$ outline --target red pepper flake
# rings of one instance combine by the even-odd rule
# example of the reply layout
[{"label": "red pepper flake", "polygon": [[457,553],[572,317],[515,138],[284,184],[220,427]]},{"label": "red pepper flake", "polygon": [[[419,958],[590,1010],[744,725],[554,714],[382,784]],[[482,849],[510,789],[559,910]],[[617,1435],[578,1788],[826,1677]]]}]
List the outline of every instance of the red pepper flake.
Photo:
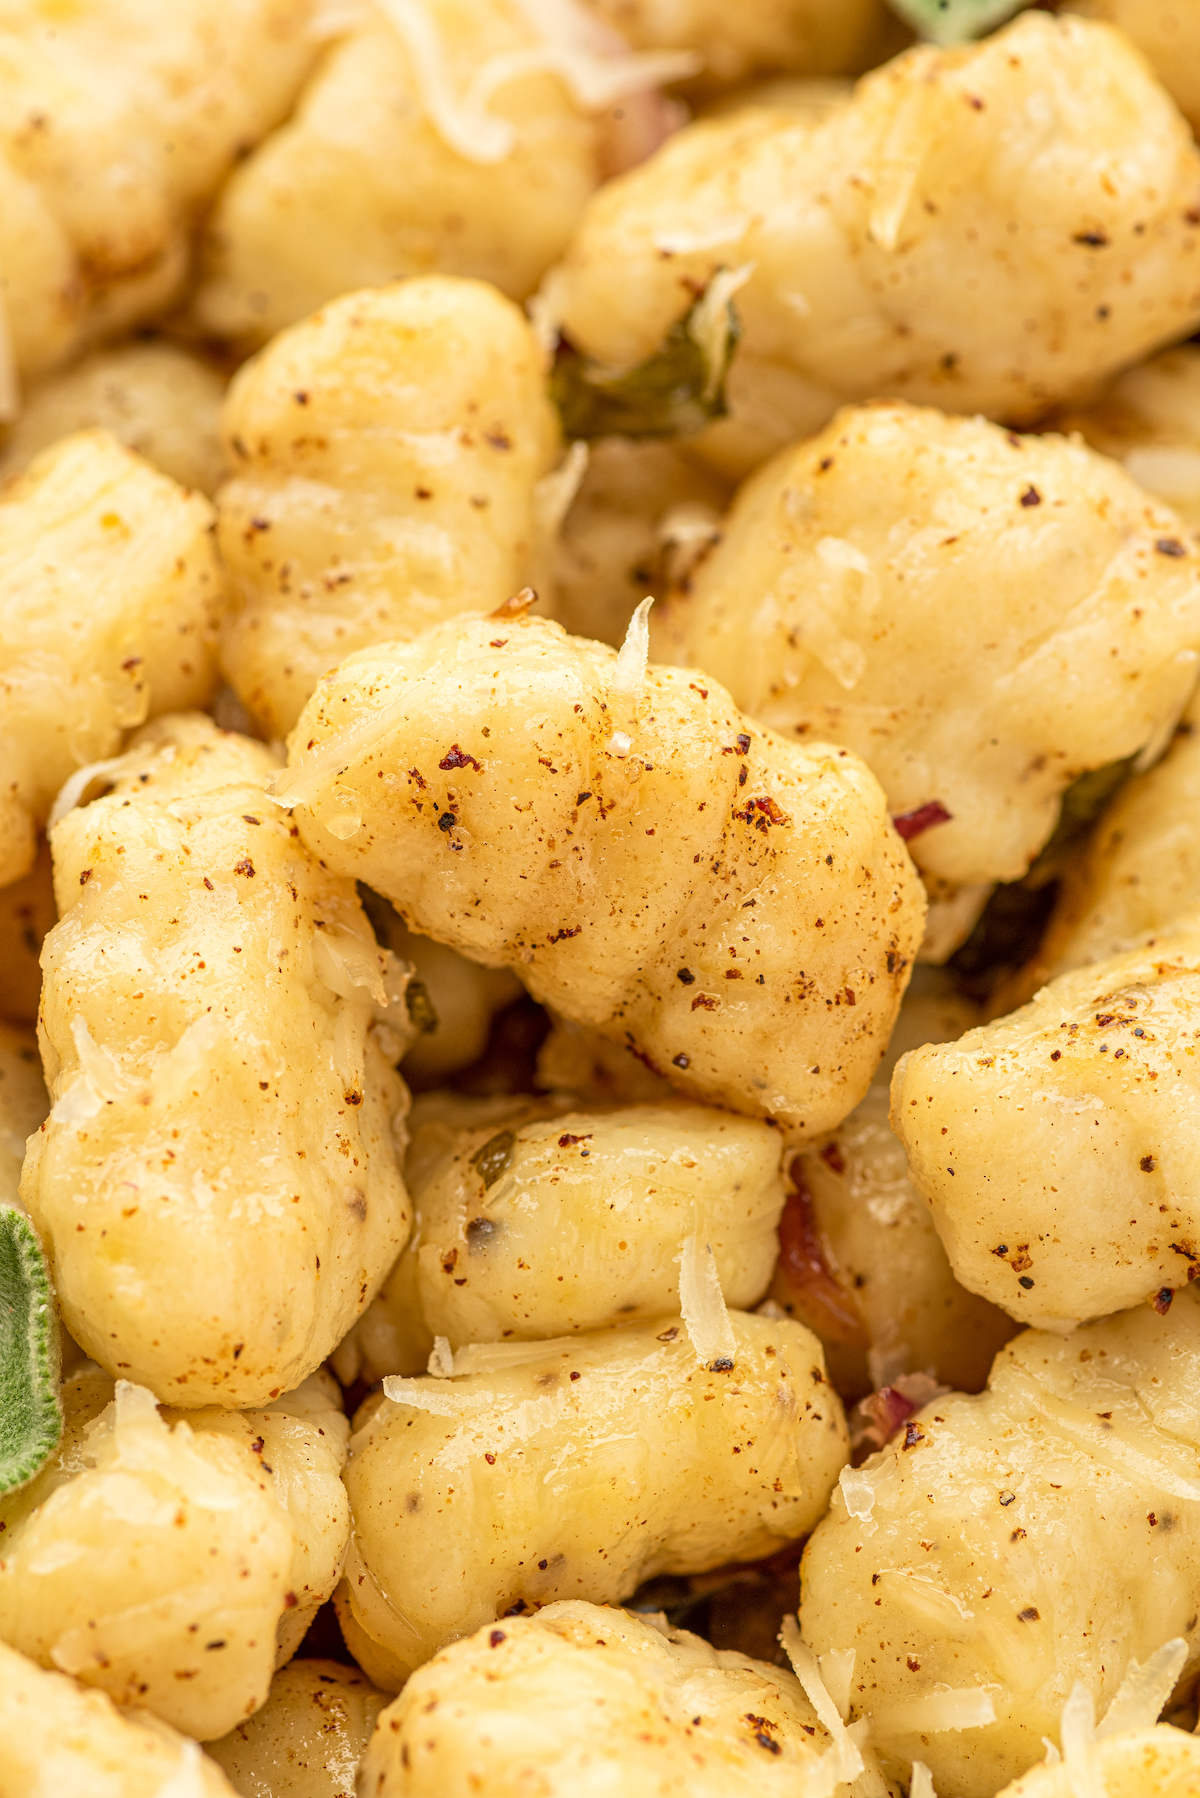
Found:
[{"label": "red pepper flake", "polygon": [[90,867],[82,871],[79,877],[79,885],[85,886],[92,877],[93,870]]},{"label": "red pepper flake", "polygon": [[1033,508],[1041,505],[1042,497],[1034,485],[1029,484],[1020,497],[1020,505],[1024,508]]},{"label": "red pepper flake", "polygon": [[768,796],[750,799],[742,810],[735,809],[733,814],[734,818],[753,824],[759,831],[766,833],[772,825],[786,825],[791,823],[790,815],[783,812],[774,799]]},{"label": "red pepper flake", "polygon": [[481,765],[474,757],[460,748],[458,744],[454,743],[449,751],[441,760],[438,765],[441,770],[446,771],[460,769],[469,765],[477,772],[481,772]]},{"label": "red pepper flake", "polygon": [[255,870],[252,863],[248,857],[244,857],[237,862],[234,867],[234,872],[248,878],[255,878]]},{"label": "red pepper flake", "polygon": [[902,1450],[906,1451],[920,1445],[926,1439],[919,1423],[914,1419],[907,1422],[905,1429],[905,1433]]},{"label": "red pepper flake", "polygon": [[1160,1316],[1166,1316],[1171,1306],[1173,1298],[1172,1288],[1164,1287],[1157,1292],[1149,1301],[1152,1308]]},{"label": "red pepper flake", "polygon": [[[1142,1172],[1149,1173],[1153,1173],[1156,1169],[1157,1164],[1155,1158],[1152,1154],[1148,1154],[1140,1158],[1139,1165]],[[1185,1253],[1181,1249],[1179,1253]]]},{"label": "red pepper flake", "polygon": [[1187,551],[1184,545],[1179,539],[1170,537],[1156,539],[1155,548],[1158,554],[1174,558],[1181,558],[1187,556]]},{"label": "red pepper flake", "polygon": [[1017,1614],[1017,1620],[1024,1622],[1040,1621],[1040,1613],[1035,1606],[1029,1605]]},{"label": "red pepper flake", "polygon": [[717,1009],[720,1003],[719,999],[710,995],[702,994],[695,997],[691,1003],[691,1011],[701,1008],[711,1011]]},{"label": "red pepper flake", "polygon": [[558,1139],[558,1147],[566,1148],[591,1139],[592,1133],[585,1133],[580,1135],[565,1133]]},{"label": "red pepper flake", "polygon": [[490,1630],[489,1641],[491,1647],[497,1647],[507,1639],[506,1632],[497,1628]]},{"label": "red pepper flake", "polygon": [[892,822],[903,841],[911,841],[929,829],[952,820],[952,815],[940,800],[933,800],[903,814],[894,815]]},{"label": "red pepper flake", "polygon": [[561,929],[556,933],[547,939],[549,944],[553,945],[563,940],[569,940],[581,934],[582,926]]}]

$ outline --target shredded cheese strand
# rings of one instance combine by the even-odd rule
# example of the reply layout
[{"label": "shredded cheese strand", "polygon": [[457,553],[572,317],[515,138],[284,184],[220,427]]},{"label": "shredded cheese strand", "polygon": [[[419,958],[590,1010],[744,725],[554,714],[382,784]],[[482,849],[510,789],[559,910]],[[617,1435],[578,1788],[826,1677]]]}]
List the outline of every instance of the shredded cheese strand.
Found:
[{"label": "shredded cheese strand", "polygon": [[422,0],[375,0],[375,5],[404,42],[412,61],[423,104],[434,126],[447,145],[466,160],[489,166],[508,159],[518,136],[513,122],[489,111],[489,103],[503,85],[538,72],[558,75],[581,111],[600,111],[621,98],[697,73],[704,60],[690,52],[633,53],[616,34],[602,33],[604,54],[597,40],[596,24],[571,0],[515,0],[540,41],[487,58],[463,92],[458,91],[449,67],[444,41]]},{"label": "shredded cheese strand", "polygon": [[849,1734],[836,1706],[824,1683],[816,1657],[802,1638],[796,1616],[790,1614],[784,1618],[779,1637],[798,1680],[819,1720],[831,1737],[833,1764],[838,1783],[848,1783],[858,1777],[865,1769],[862,1753]]},{"label": "shredded cheese strand", "polygon": [[1122,1731],[1151,1728],[1155,1725],[1170,1696],[1188,1658],[1188,1648],[1185,1639],[1177,1637],[1165,1643],[1143,1663],[1131,1660],[1116,1694],[1096,1732],[1096,1738],[1100,1739]]},{"label": "shredded cheese strand", "polygon": [[700,1242],[699,1234],[693,1233],[682,1244],[680,1256],[679,1294],[681,1314],[700,1366],[711,1368],[720,1361],[732,1366],[736,1359],[736,1341],[729,1318],[711,1246]]}]

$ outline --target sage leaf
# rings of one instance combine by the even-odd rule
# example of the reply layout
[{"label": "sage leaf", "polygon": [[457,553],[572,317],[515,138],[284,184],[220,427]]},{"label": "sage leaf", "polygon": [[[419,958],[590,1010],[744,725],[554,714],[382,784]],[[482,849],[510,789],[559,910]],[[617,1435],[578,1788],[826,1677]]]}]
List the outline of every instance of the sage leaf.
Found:
[{"label": "sage leaf", "polygon": [[673,323],[661,347],[641,363],[626,371],[615,371],[586,359],[566,340],[560,341],[551,378],[551,389],[567,439],[592,439],[612,435],[634,438],[679,436],[696,433],[712,420],[728,413],[724,383],[742,330],[731,296],[749,271],[720,271],[684,316]]},{"label": "sage leaf", "polygon": [[984,35],[1023,8],[1028,0],[890,0],[893,11],[922,38],[935,44],[946,46],[967,42]]},{"label": "sage leaf", "polygon": [[0,1495],[30,1481],[55,1449],[63,1427],[59,1394],[59,1338],[49,1275],[41,1245],[26,1214],[10,1206],[0,1206]]}]

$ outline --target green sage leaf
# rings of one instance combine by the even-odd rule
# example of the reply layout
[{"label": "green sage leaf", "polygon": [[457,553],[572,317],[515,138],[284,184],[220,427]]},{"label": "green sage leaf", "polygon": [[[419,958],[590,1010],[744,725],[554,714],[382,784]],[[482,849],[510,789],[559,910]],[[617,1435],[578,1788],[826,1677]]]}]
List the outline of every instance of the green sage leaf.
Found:
[{"label": "green sage leaf", "polygon": [[924,39],[938,45],[948,46],[973,40],[984,35],[1022,9],[1029,0],[890,0],[893,11]]},{"label": "green sage leaf", "polygon": [[490,1188],[511,1165],[516,1141],[515,1131],[506,1128],[493,1136],[471,1157],[471,1163],[479,1174],[485,1188]]},{"label": "green sage leaf", "polygon": [[741,271],[720,271],[684,316],[672,325],[660,349],[634,368],[622,372],[591,362],[564,340],[560,344],[551,377],[551,389],[567,439],[592,439],[616,434],[632,438],[679,436],[694,433],[728,411],[724,383],[742,330],[731,296],[745,276]]},{"label": "green sage leaf", "polygon": [[63,1426],[59,1394],[59,1341],[50,1281],[43,1250],[28,1218],[13,1207],[0,1206],[0,1495],[27,1483],[34,1476],[56,1447]]}]

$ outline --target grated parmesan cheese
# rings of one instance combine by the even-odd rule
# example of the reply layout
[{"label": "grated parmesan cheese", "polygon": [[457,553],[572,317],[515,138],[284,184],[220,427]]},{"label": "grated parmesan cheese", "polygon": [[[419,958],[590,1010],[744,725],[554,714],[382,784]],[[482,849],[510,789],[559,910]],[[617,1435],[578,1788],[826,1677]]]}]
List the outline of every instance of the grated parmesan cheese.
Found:
[{"label": "grated parmesan cheese", "polygon": [[864,1771],[863,1756],[855,1741],[850,1737],[839,1711],[827,1689],[816,1657],[802,1638],[796,1616],[789,1615],[784,1618],[779,1638],[795,1673],[818,1718],[831,1737],[832,1747],[827,1758],[837,1783],[849,1783]]},{"label": "grated parmesan cheese", "polygon": [[634,53],[615,34],[605,30],[574,0],[515,0],[539,40],[527,47],[489,57],[464,92],[457,91],[439,31],[422,0],[374,0],[378,9],[401,37],[410,55],[425,109],[436,130],[450,148],[465,159],[482,164],[502,163],[511,153],[517,139],[514,123],[489,111],[489,101],[508,82],[540,72],[559,75],[578,106],[587,113],[602,110],[622,98],[697,73],[703,59],[690,52]]},{"label": "grated parmesan cheese", "polygon": [[930,1769],[923,1762],[913,1761],[912,1766],[909,1798],[937,1798]]},{"label": "grated parmesan cheese", "polygon": [[[649,645],[648,613],[654,602],[653,598],[647,597],[641,601],[631,617],[616,663],[609,691],[614,713],[623,717],[626,723],[636,725],[638,704],[648,665]],[[624,758],[634,746],[632,732],[618,727],[614,729],[605,746],[608,753]]]},{"label": "grated parmesan cheese", "polygon": [[1188,1658],[1188,1646],[1183,1638],[1176,1637],[1165,1643],[1142,1664],[1131,1659],[1119,1688],[1095,1734],[1098,1740],[1123,1731],[1146,1729],[1154,1726],[1167,1703]]},{"label": "grated parmesan cheese", "polygon": [[712,1249],[707,1243],[702,1244],[697,1233],[685,1239],[680,1252],[679,1300],[682,1317],[697,1358],[701,1365],[711,1369],[716,1362],[726,1362],[732,1367],[736,1357],[736,1342],[728,1315]]}]

